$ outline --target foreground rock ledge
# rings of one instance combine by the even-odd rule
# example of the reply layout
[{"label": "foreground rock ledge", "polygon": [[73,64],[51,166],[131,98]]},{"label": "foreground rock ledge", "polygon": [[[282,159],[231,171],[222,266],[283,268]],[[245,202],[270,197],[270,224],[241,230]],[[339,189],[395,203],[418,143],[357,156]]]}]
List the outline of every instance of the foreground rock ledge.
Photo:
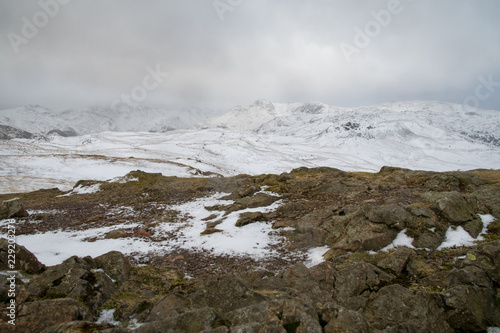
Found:
[{"label": "foreground rock ledge", "polygon": [[[62,193],[56,190],[40,191],[16,196],[28,210],[58,211],[53,215],[18,217],[19,233],[32,233],[28,219],[43,219],[46,230],[61,229],[63,220],[73,228],[85,228],[88,223],[119,223],[119,218],[106,220],[99,214],[98,205],[139,205],[144,213],[136,218],[148,231],[147,221],[156,214],[153,208],[158,203],[184,202],[215,192],[228,192],[236,204],[212,209],[231,211],[268,204],[269,197],[253,195],[263,187],[279,195],[286,202],[277,211],[256,216],[245,215],[239,224],[272,222],[274,228],[291,227],[296,230],[288,234],[289,250],[328,245],[327,261],[310,268],[300,263],[265,269],[240,265],[211,274],[209,269],[191,271],[174,259],[157,265],[132,266],[126,257],[115,251],[96,258],[73,257],[56,266],[45,267],[25,248],[19,247],[22,264],[16,268],[23,274],[17,281],[17,332],[357,332],[481,332],[500,325],[500,228],[497,221],[490,224],[484,240],[474,246],[437,250],[449,228],[461,227],[474,239],[484,230],[478,214],[489,214],[500,218],[500,172],[492,170],[440,173],[384,168],[377,174],[349,173],[327,168],[309,169],[301,168],[286,174],[209,179],[205,178],[187,179],[135,172],[128,176],[139,180],[132,183],[101,183],[99,192],[76,196],[59,197]],[[423,250],[400,247],[390,251],[370,254],[365,251],[377,251],[391,243],[403,229],[414,240],[412,245]],[[114,309],[113,323],[95,323],[104,310]],[[8,300],[7,286],[2,284],[0,291],[3,314]],[[0,263],[5,270],[6,240],[0,242]],[[2,316],[0,331],[11,329]],[[8,200],[15,196],[0,196],[0,200]],[[188,279],[186,273],[196,276]]]}]

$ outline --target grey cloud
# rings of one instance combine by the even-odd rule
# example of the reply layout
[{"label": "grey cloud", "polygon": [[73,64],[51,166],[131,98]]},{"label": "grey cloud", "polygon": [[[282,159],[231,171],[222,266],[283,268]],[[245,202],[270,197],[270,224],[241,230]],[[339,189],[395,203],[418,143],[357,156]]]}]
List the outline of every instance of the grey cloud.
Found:
[{"label": "grey cloud", "polygon": [[[203,105],[225,108],[238,104],[249,104],[260,97],[278,101],[301,101],[316,100],[335,105],[356,105],[408,99],[430,99],[461,103],[475,90],[479,77],[491,75],[500,83],[499,2],[495,0],[464,0],[420,1],[400,0],[402,12],[392,16],[389,26],[380,28],[380,33],[348,63],[339,46],[342,42],[354,44],[355,27],[361,28],[374,19],[371,13],[386,9],[391,0],[360,1],[294,0],[244,0],[220,20],[211,0],[193,1],[73,0],[59,9],[59,13],[26,44],[20,44],[18,53],[14,52],[7,37],[10,31],[20,34],[23,16],[31,19],[34,13],[41,10],[37,2],[25,0],[5,1],[0,4],[0,71],[0,109],[31,103],[56,108],[65,108],[95,104],[109,104],[121,94],[127,94],[147,76],[146,66],[158,66],[171,74],[156,89],[149,91],[144,104],[166,104]],[[500,110],[500,86],[479,106]],[[45,3],[58,0],[39,0]]]}]

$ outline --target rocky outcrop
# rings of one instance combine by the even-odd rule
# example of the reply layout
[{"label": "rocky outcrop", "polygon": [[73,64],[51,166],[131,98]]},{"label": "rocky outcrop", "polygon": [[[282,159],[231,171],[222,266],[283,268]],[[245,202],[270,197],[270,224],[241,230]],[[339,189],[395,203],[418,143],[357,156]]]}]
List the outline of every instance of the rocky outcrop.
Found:
[{"label": "rocky outcrop", "polygon": [[[231,178],[187,179],[135,172],[131,174],[139,180],[132,184],[103,182],[99,193],[80,196],[56,197],[61,193],[44,192],[22,195],[20,200],[31,210],[40,209],[39,200],[58,212],[56,217],[49,213],[36,217],[55,230],[67,224],[82,229],[95,222],[115,226],[130,220],[130,216],[111,217],[101,206],[106,204],[112,207],[134,204],[140,213],[132,217],[139,225],[136,230],[155,230],[153,225],[166,219],[182,222],[183,216],[162,207],[219,192],[229,193],[225,199],[234,200],[232,204],[207,207],[212,212],[200,222],[207,226],[200,237],[209,238],[211,233],[221,232],[224,219],[248,208],[265,208],[279,200],[284,203],[273,212],[267,209],[244,211],[234,220],[240,232],[250,223],[269,223],[286,236],[286,242],[277,249],[285,254],[325,245],[330,248],[323,263],[307,268],[304,257],[267,266],[265,261],[235,258],[213,258],[211,253],[172,252],[152,259],[153,264],[132,266],[124,255],[114,251],[95,258],[72,257],[57,266],[45,267],[25,248],[18,246],[19,269],[29,280],[18,278],[19,330],[29,332],[232,332],[482,332],[489,327],[500,326],[500,223],[494,220],[486,230],[479,214],[490,214],[500,219],[500,198],[496,172],[490,171],[440,173],[384,168],[377,174],[349,173],[327,168],[308,169],[301,168],[281,175],[241,176]],[[463,228],[479,244],[438,250],[449,230]],[[95,323],[102,310],[115,309],[113,324]],[[399,236],[403,235],[411,248],[398,246],[380,252]],[[116,228],[122,232],[101,237],[139,237],[130,229]],[[20,217],[17,232],[30,233],[32,227]],[[145,240],[155,243],[159,233],[151,231]],[[2,240],[0,262],[4,264],[6,240]],[[6,305],[5,286],[1,287],[2,300]]]},{"label": "rocky outcrop", "polygon": [[[79,300],[85,307],[90,314],[97,314],[102,305],[110,298],[113,293],[117,291],[117,286],[109,276],[103,269],[99,269],[94,260],[89,257],[85,258],[71,257],[61,264],[47,268],[43,273],[34,277],[25,287],[28,296],[26,301],[35,301],[39,299],[73,298]],[[110,274],[115,274],[111,270]]]},{"label": "rocky outcrop", "polygon": [[9,126],[0,124],[0,139],[4,140],[8,140],[16,138],[21,138],[30,139],[34,137],[32,133]]},{"label": "rocky outcrop", "polygon": [[8,271],[16,270],[20,271],[24,273],[32,274],[36,274],[40,273],[45,269],[45,265],[39,262],[35,255],[34,255],[23,246],[15,244],[15,253],[14,251],[15,259],[15,265],[14,270],[9,265],[9,240],[0,237],[0,270],[10,270]]},{"label": "rocky outcrop", "polygon": [[57,299],[43,300],[23,303],[18,309],[16,328],[16,332],[23,333],[29,333],[40,332],[49,327],[74,321],[90,318],[88,314],[79,304],[75,299],[69,298],[61,298]]},{"label": "rocky outcrop", "polygon": [[18,217],[25,217],[29,216],[28,212],[26,210],[23,205],[18,198],[14,198],[16,199],[12,199],[4,201],[0,204],[0,219],[6,219]]}]

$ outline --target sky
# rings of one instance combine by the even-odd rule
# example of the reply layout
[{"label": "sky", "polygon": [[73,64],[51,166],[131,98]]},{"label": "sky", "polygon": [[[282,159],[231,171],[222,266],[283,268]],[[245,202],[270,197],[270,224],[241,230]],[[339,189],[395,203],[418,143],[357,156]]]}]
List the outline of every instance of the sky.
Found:
[{"label": "sky", "polygon": [[38,0],[3,0],[0,6],[0,109],[35,104],[58,110],[96,105],[104,106],[121,104],[147,106],[183,105],[227,109],[236,105],[249,105],[260,98],[278,102],[299,102],[318,101],[337,106],[358,106],[405,100],[433,100],[453,102],[500,111],[500,1],[496,0],[251,0]]}]

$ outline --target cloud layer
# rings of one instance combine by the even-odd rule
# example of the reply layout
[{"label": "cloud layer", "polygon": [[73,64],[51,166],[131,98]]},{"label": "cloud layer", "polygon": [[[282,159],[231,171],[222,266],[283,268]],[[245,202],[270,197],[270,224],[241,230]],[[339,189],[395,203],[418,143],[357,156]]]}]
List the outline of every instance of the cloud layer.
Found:
[{"label": "cloud layer", "polygon": [[[500,3],[496,0],[438,0],[380,0],[365,1],[303,0],[213,0],[199,1],[149,0],[145,1],[121,0],[100,1],[96,0],[18,0],[0,2],[0,109],[27,104],[39,104],[57,109],[111,104],[126,95],[140,105],[193,105],[226,108],[239,104],[247,105],[260,98],[284,102],[316,100],[338,106],[355,106],[397,100],[439,100],[461,103],[476,104],[480,107],[500,110]],[[170,74],[155,81],[148,68]]]}]

